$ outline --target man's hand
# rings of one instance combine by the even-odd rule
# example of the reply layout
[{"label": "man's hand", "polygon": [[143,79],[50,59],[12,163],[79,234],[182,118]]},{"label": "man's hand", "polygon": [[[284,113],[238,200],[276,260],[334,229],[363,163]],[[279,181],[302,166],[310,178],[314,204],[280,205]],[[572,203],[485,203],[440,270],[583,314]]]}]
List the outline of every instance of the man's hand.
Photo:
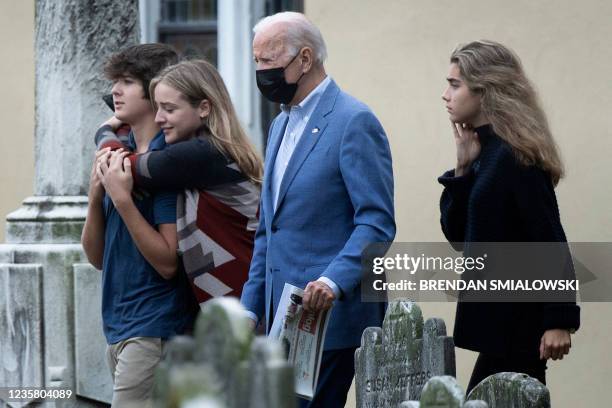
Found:
[{"label": "man's hand", "polygon": [[306,312],[307,311],[316,311],[325,310],[330,309],[335,298],[334,292],[328,285],[320,281],[312,281],[307,284],[304,294],[302,304]]},{"label": "man's hand", "polygon": [[129,201],[131,201],[131,194],[133,183],[130,160],[125,157],[131,153],[120,150],[111,152],[110,160],[108,164],[103,160],[98,162],[97,171],[97,175],[101,180],[106,192],[112,200],[115,207],[119,207]]},{"label": "man's hand", "polygon": [[101,202],[104,196],[104,187],[101,180],[98,176],[97,172],[98,162],[107,161],[110,156],[110,148],[105,148],[96,152],[91,171],[90,176],[88,197],[91,202]]},{"label": "man's hand", "polygon": [[114,131],[115,131],[120,128],[123,124],[123,122],[114,116],[113,116],[99,126],[101,127],[106,126],[106,125],[110,125],[113,130]]},{"label": "man's hand", "polygon": [[549,329],[542,335],[540,346],[540,359],[545,360],[549,358],[562,360],[564,355],[568,354],[571,347],[571,336],[568,330],[560,329]]}]

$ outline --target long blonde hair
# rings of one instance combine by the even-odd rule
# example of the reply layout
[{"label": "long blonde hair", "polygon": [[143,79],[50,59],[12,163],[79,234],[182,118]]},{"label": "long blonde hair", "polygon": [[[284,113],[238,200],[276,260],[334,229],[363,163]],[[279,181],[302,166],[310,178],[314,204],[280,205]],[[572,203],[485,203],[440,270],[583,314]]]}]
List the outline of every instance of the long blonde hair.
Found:
[{"label": "long blonde hair", "polygon": [[197,107],[204,98],[210,102],[210,112],[205,121],[209,131],[211,143],[227,157],[235,161],[242,172],[254,183],[261,185],[263,169],[262,161],[250,142],[240,123],[228,92],[222,79],[216,68],[205,60],[189,60],[168,67],[152,80],[149,91],[153,97],[156,85],[162,82],[179,91],[182,95],[192,106]]},{"label": "long blonde hair", "polygon": [[470,90],[481,95],[481,110],[492,126],[495,133],[509,144],[521,164],[526,165],[536,165],[549,173],[555,186],[564,175],[564,170],[557,146],[551,134],[546,116],[540,105],[534,88],[526,76],[518,56],[508,48],[496,42],[481,40],[458,46],[451,55],[450,62],[457,64],[461,75]]}]

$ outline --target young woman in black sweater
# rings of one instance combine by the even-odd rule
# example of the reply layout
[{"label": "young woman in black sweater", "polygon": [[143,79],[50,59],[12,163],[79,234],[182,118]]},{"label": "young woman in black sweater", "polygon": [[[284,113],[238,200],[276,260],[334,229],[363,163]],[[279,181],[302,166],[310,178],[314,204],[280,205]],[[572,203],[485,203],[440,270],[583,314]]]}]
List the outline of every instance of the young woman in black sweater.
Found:
[{"label": "young woman in black sweater", "polygon": [[[488,41],[476,41],[458,47],[451,55],[447,89],[442,96],[450,117],[457,151],[456,167],[437,179],[444,187],[440,203],[442,229],[449,242],[567,242],[561,223],[554,188],[563,176],[563,167],[544,113],[516,55],[502,44]],[[558,360],[568,353],[571,346],[571,335],[579,326],[580,309],[574,302],[506,303],[480,303],[459,301],[457,305],[454,338],[456,346],[480,352],[468,387],[468,392],[487,376],[502,371],[523,372],[545,383],[546,359]]]}]

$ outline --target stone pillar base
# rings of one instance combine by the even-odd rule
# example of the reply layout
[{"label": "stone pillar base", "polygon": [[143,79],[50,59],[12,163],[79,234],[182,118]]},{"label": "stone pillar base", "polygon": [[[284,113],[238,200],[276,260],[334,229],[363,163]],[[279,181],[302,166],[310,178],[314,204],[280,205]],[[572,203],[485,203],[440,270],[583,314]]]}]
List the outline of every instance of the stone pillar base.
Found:
[{"label": "stone pillar base", "polygon": [[8,215],[6,223],[6,242],[10,244],[14,243],[31,244],[44,244],[51,243],[56,244],[79,243],[87,211],[88,200],[86,196],[33,196],[25,199],[21,207]]}]

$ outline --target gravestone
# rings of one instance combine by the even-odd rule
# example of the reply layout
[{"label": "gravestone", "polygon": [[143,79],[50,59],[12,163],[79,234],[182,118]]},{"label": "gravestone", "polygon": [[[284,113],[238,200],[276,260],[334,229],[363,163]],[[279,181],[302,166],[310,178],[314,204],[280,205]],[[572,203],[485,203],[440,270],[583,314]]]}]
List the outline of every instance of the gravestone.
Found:
[{"label": "gravestone", "polygon": [[550,395],[548,390],[541,382],[522,373],[503,372],[489,376],[479,383],[472,391],[465,402],[464,392],[453,377],[445,376],[432,377],[424,386],[421,394],[420,401],[405,401],[400,404],[399,408],[530,408],[550,408]]},{"label": "gravestone", "polygon": [[485,402],[481,400],[471,400],[464,403],[463,408],[489,408],[489,405]]},{"label": "gravestone", "polygon": [[448,376],[437,376],[430,379],[423,388],[420,400],[420,404],[422,408],[437,407],[458,408],[462,408],[464,402],[465,396],[464,392],[459,385],[454,377]]},{"label": "gravestone", "polygon": [[235,381],[233,391],[230,397],[229,406],[234,407],[264,408],[273,407],[297,407],[295,391],[293,369],[286,359],[281,343],[262,336],[254,338],[251,348],[250,360],[242,362],[235,374]]},{"label": "gravestone", "polygon": [[550,408],[550,394],[546,386],[536,379],[521,373],[503,372],[488,377],[479,383],[469,394],[468,400],[483,400],[487,402],[490,408],[503,408],[507,407],[520,408]]},{"label": "gravestone", "polygon": [[399,406],[399,408],[420,408],[420,402],[416,401],[403,401]]},{"label": "gravestone", "polygon": [[356,404],[357,408],[397,407],[403,401],[412,400],[416,401],[420,398],[422,389],[428,379],[434,376],[447,375],[455,376],[455,363],[454,344],[452,338],[447,336],[444,320],[436,318],[431,318],[424,322],[421,310],[416,303],[404,300],[397,300],[390,303],[386,312],[382,328],[370,327],[363,332],[361,343],[355,354],[355,373]]},{"label": "gravestone", "polygon": [[398,408],[488,408],[488,405],[483,401],[477,400],[465,402],[465,394],[463,390],[459,385],[454,377],[450,376],[435,376],[428,380],[423,389],[421,394],[420,401],[405,401],[400,404]]},{"label": "gravestone", "polygon": [[100,307],[102,301],[101,272],[89,264],[73,264],[74,288],[74,314],[75,360],[76,394],[97,401],[112,401],[113,382],[111,374],[107,364],[106,355],[107,343],[103,333],[103,325]]},{"label": "gravestone", "polygon": [[0,287],[6,291],[6,298],[1,297],[0,306],[0,335],[0,386],[8,387],[12,386],[35,387],[43,383],[42,358],[42,302],[41,298],[42,288],[42,267],[37,264],[0,264]]},{"label": "gravestone", "polygon": [[240,303],[234,298],[215,298],[205,303],[197,320],[193,338],[179,336],[168,342],[165,357],[157,369],[154,396],[154,406],[161,407],[201,406],[234,408],[291,408],[296,406],[292,368],[284,357],[281,344],[274,340],[262,337],[254,338],[250,321]]}]

